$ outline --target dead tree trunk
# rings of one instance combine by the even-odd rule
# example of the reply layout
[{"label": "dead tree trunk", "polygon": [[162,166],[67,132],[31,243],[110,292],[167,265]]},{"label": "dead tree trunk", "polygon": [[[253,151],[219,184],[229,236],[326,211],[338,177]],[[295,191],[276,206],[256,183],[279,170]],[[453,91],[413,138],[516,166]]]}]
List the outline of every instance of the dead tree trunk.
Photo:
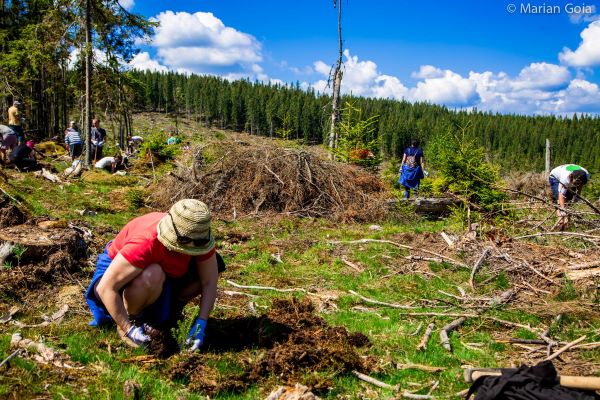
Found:
[{"label": "dead tree trunk", "polygon": [[343,47],[341,25],[342,5],[341,1],[334,0],[334,7],[337,6],[338,12],[338,59],[333,74],[333,85],[331,123],[328,141],[328,147],[333,149],[337,147],[338,138],[337,129],[339,121],[340,109],[340,93],[342,78],[342,56],[343,52],[342,45]]},{"label": "dead tree trunk", "polygon": [[86,165],[90,165],[92,160],[91,143],[91,124],[92,120],[91,111],[91,85],[92,63],[92,51],[91,28],[91,0],[86,0],[85,18],[86,28],[86,52],[85,75],[85,133],[86,155],[85,154]]}]

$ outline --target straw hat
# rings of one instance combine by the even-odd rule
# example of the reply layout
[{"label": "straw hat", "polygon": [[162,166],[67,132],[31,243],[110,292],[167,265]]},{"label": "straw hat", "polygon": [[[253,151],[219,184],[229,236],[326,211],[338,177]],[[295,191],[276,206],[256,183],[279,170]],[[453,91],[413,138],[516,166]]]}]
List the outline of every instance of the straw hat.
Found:
[{"label": "straw hat", "polygon": [[169,250],[193,256],[202,255],[209,252],[213,249],[215,242],[210,230],[211,214],[207,205],[199,200],[191,199],[185,199],[179,201],[172,206],[167,214],[159,222],[157,226],[158,240]]}]

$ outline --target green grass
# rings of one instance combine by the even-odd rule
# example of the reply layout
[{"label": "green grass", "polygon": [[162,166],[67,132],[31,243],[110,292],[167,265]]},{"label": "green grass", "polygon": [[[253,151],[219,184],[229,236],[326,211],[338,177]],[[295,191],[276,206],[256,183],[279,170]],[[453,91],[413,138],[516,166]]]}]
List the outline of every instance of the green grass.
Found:
[{"label": "green grass", "polygon": [[[458,295],[457,285],[467,289],[470,270],[445,263],[430,262],[416,270],[405,268],[408,251],[388,244],[376,243],[353,245],[328,243],[364,238],[385,239],[401,243],[419,235],[431,235],[438,238],[441,231],[458,234],[464,232],[464,220],[458,212],[446,220],[428,220],[401,209],[395,219],[381,224],[381,231],[369,231],[369,224],[344,224],[318,219],[285,218],[262,220],[215,221],[215,230],[229,267],[219,283],[221,289],[236,290],[224,282],[228,278],[240,284],[306,289],[311,292],[321,291],[336,295],[336,308],[321,314],[329,324],[343,326],[352,332],[364,332],[373,345],[358,351],[379,361],[373,377],[406,390],[414,390],[410,383],[426,384],[434,380],[441,381],[435,395],[451,395],[465,388],[461,366],[466,364],[485,367],[505,366],[514,356],[515,348],[495,341],[498,337],[538,338],[527,329],[511,329],[484,319],[470,319],[450,336],[453,352],[444,350],[437,335],[439,328],[453,320],[448,316],[431,317],[409,316],[406,312],[466,312],[456,300],[444,295],[440,291]],[[142,386],[142,398],[180,399],[205,399],[205,394],[190,392],[184,381],[173,381],[167,377],[176,360],[167,360],[148,365],[122,361],[145,353],[124,346],[113,329],[96,329],[88,326],[89,314],[84,306],[71,308],[62,324],[22,330],[24,337],[40,340],[68,355],[73,362],[84,367],[83,371],[62,371],[40,365],[23,357],[15,357],[7,369],[0,370],[0,397],[7,397],[16,390],[22,397],[122,399],[124,381],[133,379]],[[25,204],[34,216],[46,215],[64,220],[83,221],[87,226],[107,231],[100,241],[109,240],[118,229],[143,210],[146,180],[131,176],[121,177],[96,172],[66,185],[57,185],[25,173],[12,180],[6,190]],[[590,341],[600,340],[600,322],[596,316],[571,316],[567,312],[559,322],[551,326],[551,336],[567,342],[587,333]],[[307,381],[326,378],[333,382],[331,391],[319,395],[326,399],[367,397],[367,386],[351,375],[310,371],[304,376]],[[40,321],[39,315],[56,312],[56,289],[51,281],[44,288],[31,292],[19,304],[24,310],[14,317],[20,321]],[[493,275],[484,267],[476,275],[474,291],[468,291],[469,296],[491,296],[511,287],[510,277],[504,272]],[[537,327],[552,325],[552,317],[504,306],[488,311],[486,315]],[[270,376],[266,383],[253,384],[243,393],[220,393],[215,399],[254,399],[263,397],[283,380]],[[226,133],[199,127],[189,121],[181,121],[180,129],[195,144],[222,139]],[[240,361],[233,352],[209,357],[208,364],[224,375],[240,372]],[[565,281],[555,294],[543,297],[550,307],[579,299],[581,295],[572,282]],[[156,115],[135,122],[142,132],[157,134],[175,124]],[[226,298],[219,300],[213,315],[225,318],[247,313],[246,303],[229,305]],[[0,325],[0,360],[11,354],[10,337],[16,330],[15,325]],[[261,297],[254,299],[258,310],[267,310],[274,298],[292,295],[266,291],[246,291]],[[379,301],[416,306],[415,310],[403,310],[364,303],[349,290]],[[411,363],[445,367],[444,371],[435,374],[413,369],[396,369],[397,364]],[[437,328],[425,351],[415,350],[429,322],[435,322]],[[225,234],[233,231],[253,234],[249,241],[231,244],[224,243]],[[600,350],[578,352],[580,359],[596,362],[600,357]],[[78,277],[85,286],[93,270],[87,265]],[[158,177],[174,168],[169,162],[156,167]],[[394,397],[391,391],[368,387],[382,398]],[[0,311],[16,302],[0,295]],[[528,229],[506,226],[508,234],[515,235]],[[358,272],[345,264],[343,258],[360,266],[363,272]],[[177,337],[181,342],[188,327],[182,322]],[[76,210],[97,211],[95,216],[81,216]],[[472,254],[458,254],[458,260],[472,259]],[[560,243],[554,238],[543,238],[541,242]],[[274,262],[272,254],[281,255],[282,263]],[[152,170],[145,170],[146,177],[152,179]],[[249,356],[255,356],[259,350],[249,350]],[[192,314],[197,309],[194,305],[187,310]],[[205,160],[211,161],[210,147]],[[311,296],[297,291],[296,296]],[[513,218],[523,218],[525,212]]]}]

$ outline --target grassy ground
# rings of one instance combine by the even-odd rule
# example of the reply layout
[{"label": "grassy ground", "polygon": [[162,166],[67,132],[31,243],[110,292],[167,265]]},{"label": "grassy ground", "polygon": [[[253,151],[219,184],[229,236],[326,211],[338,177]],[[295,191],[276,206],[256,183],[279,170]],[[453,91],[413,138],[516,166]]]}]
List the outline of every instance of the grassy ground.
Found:
[{"label": "grassy ground", "polygon": [[[364,238],[383,239],[421,246],[444,246],[439,232],[463,233],[461,223],[454,219],[432,221],[407,214],[401,221],[382,223],[381,230],[369,230],[369,224],[343,224],[325,220],[284,217],[253,218],[215,222],[218,245],[229,267],[220,280],[221,290],[239,290],[225,282],[231,280],[239,284],[303,289],[332,298],[322,304],[322,315],[329,323],[366,334],[373,344],[359,352],[377,360],[371,376],[402,389],[426,395],[433,381],[440,381],[435,396],[450,396],[468,387],[462,378],[462,365],[496,367],[543,358],[541,353],[534,358],[523,359],[523,350],[496,340],[503,338],[536,338],[529,330],[507,327],[479,318],[470,319],[450,337],[453,352],[442,349],[436,330],[455,318],[447,316],[431,317],[407,316],[405,310],[362,303],[350,290],[380,301],[416,306],[414,311],[471,312],[439,291],[459,295],[457,286],[467,289],[470,270],[444,263],[429,262],[424,268],[411,268],[405,258],[410,252],[382,243],[354,245],[334,244],[329,242]],[[39,322],[42,314],[50,315],[66,302],[71,307],[62,323],[39,328],[20,329],[10,324],[0,324],[0,361],[11,353],[9,342],[13,332],[21,331],[24,337],[40,340],[65,354],[83,369],[66,369],[42,365],[20,355],[0,370],[0,398],[122,398],[124,381],[133,380],[140,384],[143,398],[177,399],[184,398],[195,399],[206,398],[204,394],[190,392],[185,381],[169,379],[169,372],[182,356],[159,361],[143,358],[144,351],[125,347],[112,329],[95,329],[86,325],[90,318],[84,305],[83,289],[88,283],[94,268],[88,264],[79,273],[60,282],[50,282],[15,299],[0,294],[0,312],[16,304],[22,308],[13,318],[23,322]],[[152,176],[147,170],[144,177],[130,176],[120,177],[101,172],[90,172],[67,185],[57,185],[29,174],[11,174],[9,184],[2,187],[26,205],[34,216],[50,216],[92,227],[96,236],[93,245],[96,251],[131,218],[146,211],[135,207]],[[586,333],[589,341],[600,341],[600,319],[596,312],[578,311],[584,304],[593,303],[596,310],[598,297],[582,299],[580,289],[565,281],[561,287],[515,305],[497,307],[485,314],[539,328],[551,325],[551,336],[562,341],[571,341]],[[331,390],[321,395],[325,398],[393,398],[397,392],[370,386],[351,375],[316,371],[331,380]],[[512,286],[506,274],[492,274],[484,268],[476,277],[475,290],[468,290],[469,296],[489,296]],[[570,363],[586,374],[599,374],[600,350],[582,350],[565,356],[556,366],[566,369]],[[277,383],[285,382],[285,377],[272,377],[250,386],[240,393],[219,393],[215,399],[263,399]],[[249,314],[248,301],[222,294],[212,315],[223,318]],[[269,308],[274,298],[294,296],[316,298],[301,292],[286,294],[271,291],[243,290],[258,296],[252,300],[256,309],[261,312]],[[187,120],[180,127],[184,133],[194,133],[190,140],[194,142],[220,137],[223,132],[209,131]],[[239,361],[235,352],[206,357],[210,365],[224,372],[235,368]],[[159,115],[136,123],[144,133],[155,133],[173,124]],[[425,351],[415,350],[429,322],[435,322],[437,328]],[[398,364],[419,364],[442,367],[442,372],[427,372],[415,369],[398,368]],[[560,322],[552,325],[553,308],[563,310]],[[462,261],[470,262],[477,254],[458,254]],[[77,210],[93,210],[95,215],[82,216]],[[250,234],[247,240],[232,240],[238,234]],[[66,162],[55,161],[56,169],[66,168]],[[360,272],[348,266],[344,259],[358,266]],[[273,254],[279,254],[282,263],[273,261]],[[159,176],[167,170],[167,166],[157,171]],[[261,351],[250,350],[251,357]]]}]

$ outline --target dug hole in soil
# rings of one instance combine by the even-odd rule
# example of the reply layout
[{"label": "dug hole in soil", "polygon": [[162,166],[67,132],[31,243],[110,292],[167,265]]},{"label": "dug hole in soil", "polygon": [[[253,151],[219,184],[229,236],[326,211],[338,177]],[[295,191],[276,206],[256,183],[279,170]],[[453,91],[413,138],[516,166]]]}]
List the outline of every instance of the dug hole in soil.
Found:
[{"label": "dug hole in soil", "polygon": [[[190,390],[212,396],[224,392],[243,392],[254,384],[270,380],[275,380],[291,383],[299,382],[312,387],[314,391],[327,391],[332,385],[332,380],[318,376],[331,376],[347,374],[354,370],[365,372],[369,370],[369,361],[358,354],[357,348],[371,345],[368,339],[363,333],[349,333],[344,327],[329,327],[322,318],[316,315],[313,304],[308,299],[300,300],[275,299],[269,313],[254,317],[237,317],[230,319],[212,318],[208,325],[202,352],[189,355],[182,355],[170,373],[171,379],[184,382]],[[235,366],[224,372],[209,365],[211,359],[225,354],[233,357]]]}]

